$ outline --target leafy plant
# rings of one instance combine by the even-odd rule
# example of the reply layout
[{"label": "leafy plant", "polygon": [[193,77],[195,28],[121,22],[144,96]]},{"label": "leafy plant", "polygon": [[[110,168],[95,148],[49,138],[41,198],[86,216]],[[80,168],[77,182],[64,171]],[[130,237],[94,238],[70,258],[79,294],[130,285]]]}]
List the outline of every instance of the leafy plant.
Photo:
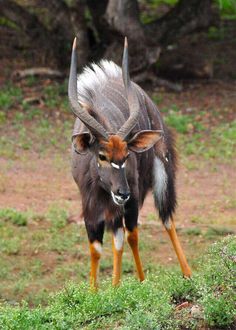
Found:
[{"label": "leafy plant", "polygon": [[20,226],[26,226],[28,221],[28,218],[26,213],[20,212],[14,209],[8,208],[6,209],[0,209],[0,219],[4,221],[8,221],[15,225]]},{"label": "leafy plant", "polygon": [[[85,283],[79,285],[70,283],[61,291],[49,298],[48,306],[31,309],[26,303],[13,307],[8,304],[0,304],[0,327],[4,329],[67,329],[84,328],[91,329],[106,328],[129,329],[176,329],[184,328],[195,329],[198,321],[204,322],[206,326],[225,327],[232,325],[235,320],[235,264],[236,244],[235,237],[231,236],[213,245],[209,251],[199,260],[198,271],[195,270],[192,280],[183,279],[178,272],[170,272],[159,268],[156,275],[148,278],[142,283],[128,277],[117,289],[106,282],[102,283],[101,288],[98,292],[91,292]],[[177,313],[176,305],[183,302],[191,302],[190,307],[187,307],[186,312]],[[199,314],[197,319],[189,312],[192,305],[199,306]]]},{"label": "leafy plant", "polygon": [[52,206],[51,206],[48,212],[47,216],[50,222],[52,223],[53,227],[57,228],[58,229],[63,228],[66,226],[68,217],[68,214],[66,210],[61,208],[56,205]]},{"label": "leafy plant", "polygon": [[7,110],[12,107],[15,103],[19,103],[22,99],[22,92],[20,88],[10,85],[3,88],[0,93],[0,108],[6,110]]}]

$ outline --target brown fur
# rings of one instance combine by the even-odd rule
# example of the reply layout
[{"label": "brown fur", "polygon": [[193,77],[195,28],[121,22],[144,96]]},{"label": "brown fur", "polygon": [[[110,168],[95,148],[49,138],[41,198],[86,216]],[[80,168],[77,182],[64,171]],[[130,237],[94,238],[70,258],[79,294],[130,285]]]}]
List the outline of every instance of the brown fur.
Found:
[{"label": "brown fur", "polygon": [[118,162],[124,161],[128,154],[128,152],[127,143],[120,138],[119,136],[115,135],[111,135],[109,138],[108,142],[104,141],[104,140],[100,142],[101,146],[104,148],[104,152],[109,160],[109,161]]}]

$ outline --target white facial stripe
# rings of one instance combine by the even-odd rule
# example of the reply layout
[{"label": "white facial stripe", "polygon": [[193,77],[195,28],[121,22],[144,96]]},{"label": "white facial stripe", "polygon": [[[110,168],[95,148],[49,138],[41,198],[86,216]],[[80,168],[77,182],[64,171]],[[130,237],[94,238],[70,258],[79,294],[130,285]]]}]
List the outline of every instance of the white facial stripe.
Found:
[{"label": "white facial stripe", "polygon": [[111,161],[111,166],[117,169],[120,169],[120,166],[112,162]]},{"label": "white facial stripe", "polygon": [[118,251],[122,250],[124,242],[124,232],[123,228],[118,228],[118,229],[114,235],[114,241],[115,249]]},{"label": "white facial stripe", "polygon": [[125,168],[125,162],[120,165],[119,165],[115,163],[111,162],[111,166],[117,169]]},{"label": "white facial stripe", "polygon": [[94,247],[97,252],[101,255],[102,253],[102,244],[100,242],[96,241],[93,243],[93,245]]}]

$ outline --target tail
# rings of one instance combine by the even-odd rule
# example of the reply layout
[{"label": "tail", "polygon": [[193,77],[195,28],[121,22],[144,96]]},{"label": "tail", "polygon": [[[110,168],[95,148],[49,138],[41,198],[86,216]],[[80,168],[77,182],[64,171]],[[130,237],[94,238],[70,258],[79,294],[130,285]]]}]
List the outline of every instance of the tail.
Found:
[{"label": "tail", "polygon": [[166,143],[165,154],[163,154],[157,146],[155,149],[155,154],[153,168],[153,193],[154,197],[155,205],[159,213],[160,218],[165,226],[168,227],[169,221],[172,217],[177,205],[176,191],[175,186],[176,160],[176,154],[174,144],[174,140],[172,135],[169,131],[167,134],[167,139]]}]

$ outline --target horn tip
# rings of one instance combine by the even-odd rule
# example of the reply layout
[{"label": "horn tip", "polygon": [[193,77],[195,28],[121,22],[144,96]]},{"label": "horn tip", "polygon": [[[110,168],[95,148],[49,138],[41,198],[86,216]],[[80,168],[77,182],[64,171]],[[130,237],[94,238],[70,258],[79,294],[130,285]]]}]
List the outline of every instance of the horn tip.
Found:
[{"label": "horn tip", "polygon": [[126,36],[125,35],[124,46],[126,48],[128,48],[128,40]]},{"label": "horn tip", "polygon": [[73,43],[72,51],[73,50],[75,50],[76,49],[77,39],[75,36]]}]

